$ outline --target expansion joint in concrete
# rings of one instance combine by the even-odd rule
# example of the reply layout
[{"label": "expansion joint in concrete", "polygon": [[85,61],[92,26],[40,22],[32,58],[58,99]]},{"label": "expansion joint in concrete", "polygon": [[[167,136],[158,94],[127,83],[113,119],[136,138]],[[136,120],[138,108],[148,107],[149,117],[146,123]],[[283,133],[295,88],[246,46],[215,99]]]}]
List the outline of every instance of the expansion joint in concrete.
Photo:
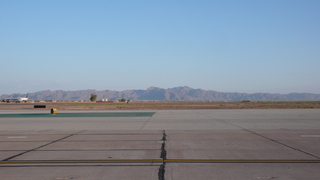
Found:
[{"label": "expansion joint in concrete", "polygon": [[251,133],[261,137],[269,140],[276,143],[286,147],[292,149],[296,151],[298,151],[307,155],[311,156],[315,158],[320,159],[320,157],[317,156],[302,150],[288,145],[278,141],[265,136],[257,133],[250,130],[249,130],[242,128],[243,130]]},{"label": "expansion joint in concrete", "polygon": [[293,150],[298,151],[305,154],[309,156],[311,156],[315,158],[320,159],[320,157],[310,153],[297,148],[291,146],[286,144],[273,139],[268,137],[255,132],[242,127],[225,121],[223,120],[216,119],[210,116],[197,112],[197,113],[212,119],[213,120],[226,124],[233,126],[248,132],[258,136],[264,138],[280,145],[284,146]]},{"label": "expansion joint in concrete", "polygon": [[2,161],[8,161],[12,159],[25,154],[36,150],[52,144],[65,139],[70,137],[74,135],[75,134],[71,134],[67,136],[54,141],[48,143],[33,149],[28,150],[24,152],[20,153],[5,159]]}]

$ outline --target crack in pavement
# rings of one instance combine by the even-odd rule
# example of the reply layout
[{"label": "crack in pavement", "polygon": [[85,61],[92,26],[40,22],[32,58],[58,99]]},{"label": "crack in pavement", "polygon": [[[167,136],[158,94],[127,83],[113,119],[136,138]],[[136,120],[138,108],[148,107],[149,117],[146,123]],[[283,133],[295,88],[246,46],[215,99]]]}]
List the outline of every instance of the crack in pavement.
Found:
[{"label": "crack in pavement", "polygon": [[166,166],[165,160],[167,159],[166,155],[167,157],[167,153],[165,147],[166,138],[167,136],[165,130],[163,130],[163,135],[162,140],[163,142],[161,147],[161,151],[160,158],[162,158],[163,162],[159,169],[158,174],[158,180],[165,180],[165,164]]},{"label": "crack in pavement", "polygon": [[247,132],[251,133],[255,135],[271,141],[273,142],[281,145],[296,151],[298,151],[307,155],[311,156],[315,158],[320,159],[320,157],[317,156],[302,150],[288,145],[280,142],[271,138],[265,136],[255,132],[242,127],[228,122],[226,122],[222,120],[216,119],[210,116],[203,114],[199,112],[195,111],[196,112],[199,114],[209,118],[213,120],[233,126],[241,129]]},{"label": "crack in pavement", "polygon": [[[153,114],[143,125],[140,129],[141,131],[145,126],[149,121],[150,121],[153,116]],[[155,114],[155,113],[154,112],[154,114]]]}]

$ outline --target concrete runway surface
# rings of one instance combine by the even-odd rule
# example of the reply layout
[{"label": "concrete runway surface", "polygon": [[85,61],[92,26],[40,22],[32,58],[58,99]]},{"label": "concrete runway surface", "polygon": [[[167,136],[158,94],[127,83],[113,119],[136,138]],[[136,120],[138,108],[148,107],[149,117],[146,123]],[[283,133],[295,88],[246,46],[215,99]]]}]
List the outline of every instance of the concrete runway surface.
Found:
[{"label": "concrete runway surface", "polygon": [[[0,180],[32,180],[36,179],[47,180],[85,179],[92,180],[121,179],[158,180],[231,179],[244,180],[251,179],[255,180],[268,179],[320,179],[320,109],[295,109],[283,110],[273,109],[271,110],[168,110],[146,111],[92,111],[92,113],[117,113],[121,112],[140,113],[149,112],[150,116],[87,117],[60,117],[56,116],[42,117],[22,116],[10,117],[0,117]],[[11,114],[42,113],[45,111],[18,111],[0,110],[0,114]],[[63,113],[76,113],[76,111],[67,111]]]}]

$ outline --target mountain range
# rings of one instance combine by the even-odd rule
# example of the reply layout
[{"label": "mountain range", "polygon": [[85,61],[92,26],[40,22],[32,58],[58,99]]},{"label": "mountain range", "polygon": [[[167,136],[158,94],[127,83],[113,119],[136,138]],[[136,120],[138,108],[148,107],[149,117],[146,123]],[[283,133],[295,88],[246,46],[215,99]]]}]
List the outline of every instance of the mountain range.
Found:
[{"label": "mountain range", "polygon": [[[257,101],[320,101],[320,94],[304,93],[277,94],[263,93],[254,93],[250,94],[246,93],[228,92],[220,92],[211,90],[195,89],[185,86],[170,88],[166,89],[157,87],[150,87],[145,90],[131,90],[119,91],[105,90],[99,91],[92,89],[87,90],[69,91],[57,90],[55,91],[45,90],[32,93],[28,93],[28,98],[35,100],[89,100],[91,94],[96,94],[98,97],[97,101],[100,99],[117,100],[122,98],[129,99],[133,101],[142,101],[146,100],[151,101],[240,101],[244,100]],[[1,99],[10,98],[25,97],[26,94],[15,93],[10,95],[5,94],[0,96]]]}]

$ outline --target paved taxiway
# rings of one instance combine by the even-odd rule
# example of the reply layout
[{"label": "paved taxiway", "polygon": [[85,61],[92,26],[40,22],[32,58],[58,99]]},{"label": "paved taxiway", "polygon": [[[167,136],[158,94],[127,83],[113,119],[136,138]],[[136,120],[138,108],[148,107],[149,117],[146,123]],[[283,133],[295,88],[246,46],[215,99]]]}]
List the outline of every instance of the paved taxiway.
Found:
[{"label": "paved taxiway", "polygon": [[[37,117],[0,118],[0,179],[46,179],[50,180],[63,179],[164,179],[168,180],[179,179],[319,179],[320,159],[320,109],[291,109],[289,110],[169,110],[147,111],[125,111],[129,112],[156,112],[151,117]],[[3,111],[0,114],[25,113],[34,113],[38,111]]]}]

